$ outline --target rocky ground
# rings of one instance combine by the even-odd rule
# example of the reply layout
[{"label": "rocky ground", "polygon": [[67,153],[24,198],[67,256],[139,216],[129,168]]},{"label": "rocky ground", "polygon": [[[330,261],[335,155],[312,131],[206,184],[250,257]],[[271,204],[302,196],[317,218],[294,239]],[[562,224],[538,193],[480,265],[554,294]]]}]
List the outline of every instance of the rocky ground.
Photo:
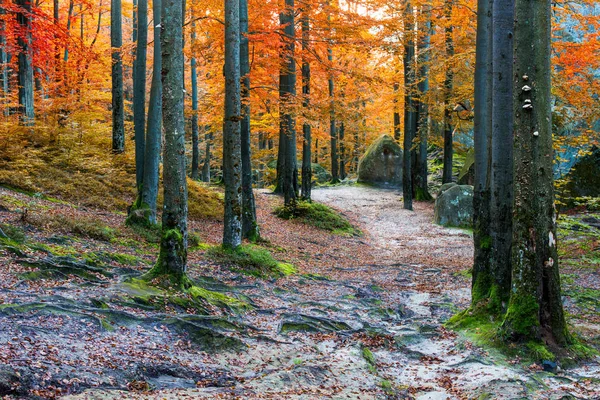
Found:
[{"label": "rocky ground", "polygon": [[[296,264],[300,273],[277,280],[252,278],[212,261],[206,255],[207,244],[218,244],[221,232],[220,221],[191,221],[190,227],[204,242],[190,251],[188,274],[208,291],[203,302],[144,286],[135,280],[156,258],[156,245],[133,239],[131,232],[121,230],[123,214],[96,211],[0,189],[0,222],[19,227],[25,234],[24,240],[4,240],[0,248],[0,393],[10,398],[55,397],[100,399],[139,398],[398,399],[515,399],[600,398],[600,366],[597,360],[553,372],[544,372],[538,363],[522,362],[490,349],[483,350],[463,336],[445,329],[442,324],[454,313],[468,306],[472,241],[469,231],[434,226],[432,203],[416,203],[414,212],[402,210],[399,194],[393,190],[368,188],[354,185],[313,190],[314,199],[335,207],[363,232],[361,236],[340,236],[274,217],[272,210],[281,200],[266,193],[257,193],[259,220],[269,250],[280,260]],[[589,259],[583,268],[577,245],[594,228],[589,226],[572,230],[565,242],[566,301],[572,324],[597,346],[600,335],[597,298],[590,298],[600,287],[596,265]],[[102,230],[80,227],[81,236],[68,235],[49,222],[50,228],[38,222],[48,215],[69,217],[69,221],[103,221]],[[75,234],[78,224],[66,223]],[[593,240],[591,254],[598,250]]]}]

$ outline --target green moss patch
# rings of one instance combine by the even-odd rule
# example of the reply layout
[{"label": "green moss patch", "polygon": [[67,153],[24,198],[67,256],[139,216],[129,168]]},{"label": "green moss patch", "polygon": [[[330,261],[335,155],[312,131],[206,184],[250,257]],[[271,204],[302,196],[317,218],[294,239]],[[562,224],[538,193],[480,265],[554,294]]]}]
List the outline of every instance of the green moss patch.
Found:
[{"label": "green moss patch", "polygon": [[343,235],[357,235],[361,232],[354,228],[346,219],[333,209],[323,204],[300,201],[293,207],[279,207],[275,210],[275,214],[279,217],[285,219],[296,219],[308,225],[338,234]]},{"label": "green moss patch", "polygon": [[291,275],[297,272],[296,267],[290,263],[286,263],[275,260],[269,251],[256,245],[242,245],[235,249],[226,248],[221,246],[216,246],[212,247],[207,251],[206,255],[214,261],[228,265],[238,271],[254,276],[264,278],[274,277],[277,278]]}]

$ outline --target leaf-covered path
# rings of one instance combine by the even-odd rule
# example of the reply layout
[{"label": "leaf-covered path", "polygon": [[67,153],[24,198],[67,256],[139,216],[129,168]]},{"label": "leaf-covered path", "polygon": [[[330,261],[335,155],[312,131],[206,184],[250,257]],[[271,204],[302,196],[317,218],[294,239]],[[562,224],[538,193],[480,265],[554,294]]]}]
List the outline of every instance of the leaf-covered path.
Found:
[{"label": "leaf-covered path", "polygon": [[[129,243],[108,245],[100,240],[66,239],[55,232],[29,231],[31,245],[20,255],[2,253],[4,279],[0,293],[0,382],[14,380],[14,397],[67,395],[71,398],[107,399],[112,398],[368,399],[403,398],[433,399],[512,398],[559,399],[566,395],[590,399],[599,397],[598,364],[591,364],[555,374],[540,371],[538,365],[524,365],[492,351],[488,353],[442,326],[447,317],[468,305],[472,240],[468,232],[433,225],[433,204],[417,203],[414,212],[402,210],[398,192],[351,185],[315,190],[314,198],[339,210],[364,233],[360,236],[345,237],[277,218],[271,213],[281,199],[266,193],[257,193],[262,234],[271,241],[268,246],[278,259],[292,262],[299,267],[299,274],[275,280],[254,279],[212,261],[201,247],[190,251],[188,274],[206,288],[250,305],[252,310],[240,313],[209,304],[194,308],[183,299],[127,283],[146,269],[156,256],[154,248],[136,248],[137,261],[124,267],[125,256],[117,260],[115,251],[132,251]],[[220,222],[191,221],[191,228],[208,243],[220,242]],[[93,210],[78,210],[37,199],[34,206],[47,213],[85,213],[87,218],[94,217]],[[94,215],[116,229],[122,222],[120,215]],[[0,211],[3,222],[16,220],[16,211]],[[18,376],[11,376],[3,365],[17,366]],[[36,271],[47,271],[33,280],[23,278]],[[68,250],[77,255],[71,258],[54,255]],[[22,194],[0,193],[22,202]],[[96,268],[80,258],[90,259],[95,253]],[[40,253],[41,243],[54,251]]]}]

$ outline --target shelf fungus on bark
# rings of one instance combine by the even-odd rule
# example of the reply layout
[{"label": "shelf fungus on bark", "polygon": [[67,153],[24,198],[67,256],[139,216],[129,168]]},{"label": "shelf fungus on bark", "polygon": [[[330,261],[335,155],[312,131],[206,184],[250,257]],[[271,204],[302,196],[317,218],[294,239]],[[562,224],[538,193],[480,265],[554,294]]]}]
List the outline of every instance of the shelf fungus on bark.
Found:
[{"label": "shelf fungus on bark", "polygon": [[538,137],[539,135],[539,131],[534,131],[533,134],[533,136]]},{"label": "shelf fungus on bark", "polygon": [[522,88],[523,93],[524,92],[528,92],[531,91],[531,87],[527,85],[524,85]]},{"label": "shelf fungus on bark", "polygon": [[526,99],[524,102],[524,104],[522,108],[525,109],[532,109],[533,107],[531,103],[531,100],[530,99]]}]

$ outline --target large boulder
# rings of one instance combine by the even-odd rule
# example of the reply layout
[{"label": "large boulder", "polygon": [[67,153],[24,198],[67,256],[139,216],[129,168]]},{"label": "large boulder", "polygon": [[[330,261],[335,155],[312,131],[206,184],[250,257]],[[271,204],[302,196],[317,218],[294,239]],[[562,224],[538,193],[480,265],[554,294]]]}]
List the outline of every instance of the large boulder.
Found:
[{"label": "large boulder", "polygon": [[401,186],[402,184],[402,167],[403,153],[400,147],[393,138],[387,135],[383,135],[370,145],[366,152],[359,161],[358,170],[358,182],[371,184]]},{"label": "large boulder", "polygon": [[467,228],[472,227],[473,209],[473,186],[467,185],[454,185],[441,192],[436,199],[435,206],[435,223],[440,225]]}]

